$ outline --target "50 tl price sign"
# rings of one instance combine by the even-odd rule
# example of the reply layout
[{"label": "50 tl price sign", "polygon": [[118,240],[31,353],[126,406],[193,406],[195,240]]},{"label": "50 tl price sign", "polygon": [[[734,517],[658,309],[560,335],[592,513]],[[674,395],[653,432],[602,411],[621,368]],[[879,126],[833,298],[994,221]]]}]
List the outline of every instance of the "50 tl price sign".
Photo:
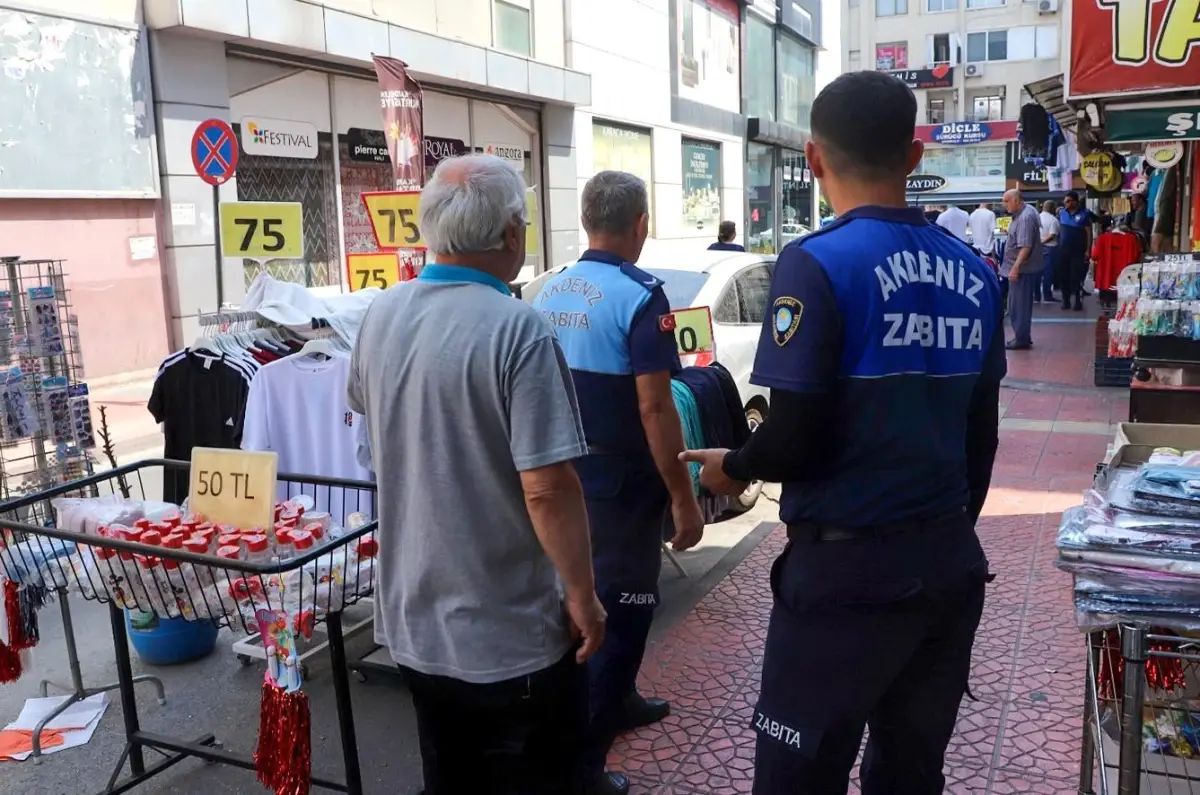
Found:
[{"label": "50 tl price sign", "polygon": [[424,248],[425,245],[417,225],[420,191],[386,191],[384,192],[365,192],[361,195],[372,225],[377,244],[382,249],[409,248]]},{"label": "50 tl price sign", "polygon": [[222,256],[252,259],[302,259],[304,255],[303,212],[301,203],[277,202],[227,202],[219,205]]},{"label": "50 tl price sign", "polygon": [[278,458],[276,453],[197,447],[192,451],[189,496],[189,508],[209,521],[219,524],[230,524],[240,528],[262,527],[268,528],[273,526]]},{"label": "50 tl price sign", "polygon": [[675,334],[678,350],[681,355],[689,355],[703,353],[712,353],[714,349],[713,330],[710,308],[705,306],[677,310],[661,317],[660,326],[664,331],[671,330]]}]

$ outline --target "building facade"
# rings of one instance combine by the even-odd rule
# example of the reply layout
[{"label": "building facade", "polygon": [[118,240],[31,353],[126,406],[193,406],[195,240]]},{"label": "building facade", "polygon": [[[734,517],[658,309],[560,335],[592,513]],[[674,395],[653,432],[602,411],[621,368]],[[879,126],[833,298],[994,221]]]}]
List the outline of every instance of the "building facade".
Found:
[{"label": "building facade", "polygon": [[1060,72],[1065,0],[842,0],[842,67],[848,71],[872,69],[894,73],[914,89],[918,99],[918,134],[926,141],[927,155],[910,181],[910,199],[918,203],[950,204],[999,199],[1012,175],[1028,176],[1036,182],[1037,174],[1024,175],[1018,152],[1014,154],[1017,121],[1022,107],[1031,101],[1023,86]]}]

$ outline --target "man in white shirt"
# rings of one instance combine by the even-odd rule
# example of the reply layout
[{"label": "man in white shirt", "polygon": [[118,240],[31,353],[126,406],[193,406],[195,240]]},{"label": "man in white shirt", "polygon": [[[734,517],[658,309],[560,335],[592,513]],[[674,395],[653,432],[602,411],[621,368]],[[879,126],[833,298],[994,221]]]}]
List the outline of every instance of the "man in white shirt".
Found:
[{"label": "man in white shirt", "polygon": [[938,216],[936,224],[948,230],[956,237],[965,243],[969,243],[967,235],[968,214],[958,206],[951,205]]},{"label": "man in white shirt", "polygon": [[[1060,224],[1057,218],[1055,201],[1046,200],[1039,216],[1044,254],[1045,266],[1043,271],[1040,289],[1040,298],[1047,302],[1054,301],[1053,289],[1059,285],[1055,284],[1058,262],[1057,256],[1060,231]],[[1035,294],[1035,302],[1039,300],[1039,295]]]},{"label": "man in white shirt", "polygon": [[983,203],[969,215],[969,224],[972,234],[974,247],[982,254],[988,255],[994,252],[994,233],[997,219],[996,214],[992,211],[987,203]]}]

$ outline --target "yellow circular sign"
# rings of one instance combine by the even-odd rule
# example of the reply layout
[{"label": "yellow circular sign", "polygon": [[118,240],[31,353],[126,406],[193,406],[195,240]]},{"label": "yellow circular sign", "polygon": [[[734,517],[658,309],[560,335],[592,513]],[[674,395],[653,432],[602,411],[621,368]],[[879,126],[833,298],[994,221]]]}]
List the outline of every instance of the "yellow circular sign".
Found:
[{"label": "yellow circular sign", "polygon": [[1106,152],[1094,152],[1084,158],[1081,169],[1081,175],[1085,183],[1090,187],[1100,192],[1109,192],[1121,187],[1121,174],[1114,164],[1112,156]]}]

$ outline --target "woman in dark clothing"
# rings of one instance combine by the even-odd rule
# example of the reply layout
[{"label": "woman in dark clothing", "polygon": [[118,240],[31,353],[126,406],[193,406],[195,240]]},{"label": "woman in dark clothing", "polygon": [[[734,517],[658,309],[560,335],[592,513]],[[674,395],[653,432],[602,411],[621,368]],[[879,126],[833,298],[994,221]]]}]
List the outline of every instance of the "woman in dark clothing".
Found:
[{"label": "woman in dark clothing", "polygon": [[745,248],[741,245],[733,242],[736,236],[736,224],[732,221],[724,221],[719,224],[718,241],[708,246],[709,250],[730,251],[744,252]]}]

